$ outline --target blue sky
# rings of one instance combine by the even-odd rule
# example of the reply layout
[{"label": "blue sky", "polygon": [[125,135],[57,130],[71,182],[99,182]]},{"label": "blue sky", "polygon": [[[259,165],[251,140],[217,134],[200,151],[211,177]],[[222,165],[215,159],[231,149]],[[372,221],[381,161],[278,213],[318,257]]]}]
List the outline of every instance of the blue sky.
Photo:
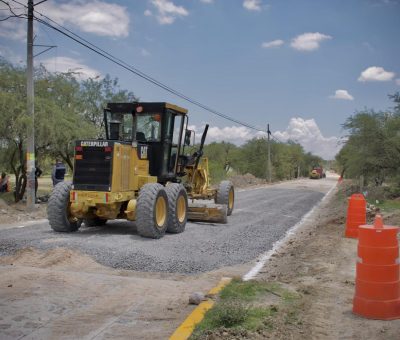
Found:
[{"label": "blue sky", "polygon": [[[107,1],[81,0],[61,1],[50,0],[38,6],[38,10],[116,56],[175,89],[227,115],[262,129],[269,123],[275,136],[282,140],[290,138],[299,141],[305,149],[331,159],[338,150],[337,142],[343,134],[341,124],[353,113],[364,108],[384,109],[392,105],[386,95],[400,90],[400,0],[390,0],[176,0]],[[168,101],[188,108],[191,114],[190,122],[199,132],[205,123],[210,123],[209,140],[227,140],[238,144],[260,134],[211,114],[168,93],[123,70],[48,28],[36,25],[37,43],[59,46],[40,57],[35,62],[42,62],[52,71],[60,72],[79,68],[83,77],[109,74],[119,78],[122,87],[131,90],[144,101]],[[15,63],[25,64],[26,24],[24,20],[13,18],[0,23],[0,54]],[[11,0],[12,7],[22,7]],[[6,10],[1,10],[0,15],[5,16]],[[2,3],[0,9],[6,9]]]}]

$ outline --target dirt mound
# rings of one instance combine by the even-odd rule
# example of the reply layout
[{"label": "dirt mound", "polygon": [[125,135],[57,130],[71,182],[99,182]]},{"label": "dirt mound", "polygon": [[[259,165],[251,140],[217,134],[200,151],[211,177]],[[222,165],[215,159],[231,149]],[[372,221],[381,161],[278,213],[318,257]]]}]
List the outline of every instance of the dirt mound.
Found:
[{"label": "dirt mound", "polygon": [[33,248],[26,248],[19,251],[14,256],[0,257],[0,264],[7,265],[13,265],[28,266],[42,268],[55,268],[65,270],[76,270],[84,268],[87,271],[94,271],[99,269],[104,270],[105,268],[93,260],[88,256],[66,248],[55,248],[45,252],[39,251]]},{"label": "dirt mound", "polygon": [[244,175],[235,175],[229,178],[232,182],[236,188],[241,188],[256,185],[266,184],[265,180],[258,178],[251,174],[248,173]]},{"label": "dirt mound", "polygon": [[22,202],[8,204],[7,202],[0,198],[0,211],[1,219],[0,224],[10,224],[33,220],[42,219],[47,217],[46,210],[47,204],[37,204],[35,211],[31,212],[26,212],[26,204]]},{"label": "dirt mound", "polygon": [[0,197],[0,209],[6,209],[8,208],[8,204],[2,199]]}]

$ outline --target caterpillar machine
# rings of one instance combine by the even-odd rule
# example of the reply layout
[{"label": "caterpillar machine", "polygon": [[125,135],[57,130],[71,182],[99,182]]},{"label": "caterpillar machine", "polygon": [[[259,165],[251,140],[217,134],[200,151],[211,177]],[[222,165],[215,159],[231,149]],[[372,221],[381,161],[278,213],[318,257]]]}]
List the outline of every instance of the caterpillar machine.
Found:
[{"label": "caterpillar machine", "polygon": [[[234,187],[230,181],[222,181],[216,189],[211,189],[207,158],[203,158],[203,148],[208,128],[206,124],[199,148],[191,155],[185,154],[185,149],[190,146],[195,133],[188,129],[188,118],[186,109],[167,103],[134,103],[109,103],[104,111],[104,118],[106,139],[88,140],[79,140],[75,142],[75,155],[73,179],[72,184],[63,182],[56,185],[48,202],[48,218],[51,228],[58,232],[72,232],[78,230],[83,222],[87,226],[97,226],[105,224],[107,220],[120,219],[135,221],[138,234],[150,238],[161,238],[166,232],[179,233],[184,231],[187,220],[218,222],[226,223],[234,208]],[[215,204],[197,204],[193,200],[214,200]]]}]

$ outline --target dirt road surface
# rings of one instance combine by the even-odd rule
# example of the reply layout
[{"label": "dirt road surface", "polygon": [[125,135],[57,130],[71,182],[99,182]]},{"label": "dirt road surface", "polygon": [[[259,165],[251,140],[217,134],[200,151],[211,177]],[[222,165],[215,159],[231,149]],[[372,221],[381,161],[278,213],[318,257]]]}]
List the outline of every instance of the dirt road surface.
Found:
[{"label": "dirt road surface", "polygon": [[188,305],[188,298],[191,292],[207,292],[224,276],[243,276],[253,267],[259,257],[272,248],[273,244],[284,237],[286,232],[303,218],[336,183],[336,178],[331,177],[323,180],[310,180],[306,179],[237,191],[235,210],[226,225],[199,223],[188,223],[186,232],[176,235],[168,235],[160,240],[143,239],[137,235],[134,223],[115,221],[102,228],[84,228],[73,234],[54,233],[46,222],[28,225],[21,223],[0,225],[0,339],[127,339],[166,339],[195,307]]}]

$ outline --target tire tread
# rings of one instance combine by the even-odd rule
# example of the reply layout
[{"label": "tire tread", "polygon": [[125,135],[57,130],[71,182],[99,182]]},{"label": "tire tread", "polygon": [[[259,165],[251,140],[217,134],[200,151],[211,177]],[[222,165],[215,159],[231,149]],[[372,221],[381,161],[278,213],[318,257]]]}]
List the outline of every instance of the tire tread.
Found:
[{"label": "tire tread", "polygon": [[67,217],[66,209],[69,202],[69,197],[71,188],[71,184],[64,182],[59,182],[54,188],[49,199],[47,208],[47,212],[49,223],[51,227],[54,231],[61,232],[73,232],[78,230],[81,224],[77,222],[70,222]]},{"label": "tire tread", "polygon": [[180,193],[183,189],[185,197],[186,205],[188,209],[188,200],[186,190],[182,184],[176,183],[171,183],[166,186],[166,190],[168,198],[169,208],[169,212],[167,232],[172,233],[182,233],[185,229],[186,223],[187,221],[188,211],[186,211],[186,217],[183,223],[180,223],[176,215],[177,201]]},{"label": "tire tread", "polygon": [[160,191],[164,193],[160,195],[164,195],[166,199],[167,209],[168,212],[168,200],[167,195],[164,188],[161,184],[157,183],[148,183],[143,186],[140,191],[137,203],[136,222],[137,230],[139,235],[143,237],[156,239],[160,238],[165,234],[168,222],[168,218],[165,224],[165,228],[159,229],[155,226],[154,215],[155,202],[157,198]]},{"label": "tire tread", "polygon": [[225,180],[220,182],[216,195],[215,199],[215,203],[220,204],[226,204],[227,206],[227,216],[229,216],[232,214],[234,207],[234,201],[233,204],[232,209],[229,209],[228,203],[229,201],[229,193],[231,189],[234,190],[233,184],[231,181]]}]

